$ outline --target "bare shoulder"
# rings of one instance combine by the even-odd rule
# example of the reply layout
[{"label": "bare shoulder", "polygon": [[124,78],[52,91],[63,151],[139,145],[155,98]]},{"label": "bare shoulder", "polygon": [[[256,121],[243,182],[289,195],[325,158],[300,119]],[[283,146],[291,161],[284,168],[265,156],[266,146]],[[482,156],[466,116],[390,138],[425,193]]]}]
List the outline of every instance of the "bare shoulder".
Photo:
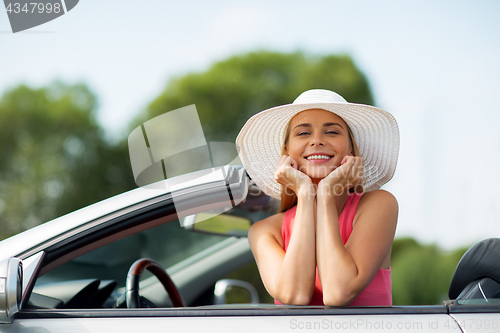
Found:
[{"label": "bare shoulder", "polygon": [[284,213],[278,213],[267,218],[259,221],[253,224],[250,229],[248,236],[250,243],[257,238],[260,238],[260,236],[266,235],[274,237],[279,244],[283,247],[283,240],[282,242],[281,232],[282,222],[284,217]]},{"label": "bare shoulder", "polygon": [[377,207],[385,209],[398,209],[398,204],[397,200],[393,194],[387,191],[381,189],[369,192],[363,194],[358,205],[359,210],[365,207]]},{"label": "bare shoulder", "polygon": [[355,218],[355,223],[362,215],[367,215],[371,217],[379,217],[385,220],[390,221],[397,222],[398,208],[398,204],[397,200],[393,194],[387,191],[383,190],[377,190],[365,193],[364,193],[359,202]]}]

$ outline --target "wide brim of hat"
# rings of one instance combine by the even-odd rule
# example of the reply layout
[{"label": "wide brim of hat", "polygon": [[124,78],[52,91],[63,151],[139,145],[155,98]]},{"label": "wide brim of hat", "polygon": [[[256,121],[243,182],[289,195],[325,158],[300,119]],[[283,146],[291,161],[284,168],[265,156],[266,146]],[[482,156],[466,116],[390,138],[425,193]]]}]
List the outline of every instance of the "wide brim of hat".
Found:
[{"label": "wide brim of hat", "polygon": [[281,155],[286,127],[293,116],[302,111],[313,109],[321,109],[329,111],[341,117],[350,128],[361,155],[364,159],[364,176],[361,181],[366,192],[375,190],[390,180],[394,174],[399,152],[399,129],[396,121],[391,114],[379,108],[367,105],[351,103],[310,103],[306,104],[288,104],[265,110],[251,117],[242,128],[236,140],[240,158],[248,174],[260,189],[270,196],[279,200],[281,199],[281,185],[275,181],[274,176],[277,160]]}]

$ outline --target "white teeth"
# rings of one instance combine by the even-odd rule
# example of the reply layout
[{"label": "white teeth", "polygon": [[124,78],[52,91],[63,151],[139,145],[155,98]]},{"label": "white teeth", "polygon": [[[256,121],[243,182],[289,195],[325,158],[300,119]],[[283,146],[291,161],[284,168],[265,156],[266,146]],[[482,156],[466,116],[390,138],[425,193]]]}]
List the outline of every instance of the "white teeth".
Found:
[{"label": "white teeth", "polygon": [[330,159],[331,157],[332,156],[322,155],[313,155],[305,158],[309,160],[314,159]]}]

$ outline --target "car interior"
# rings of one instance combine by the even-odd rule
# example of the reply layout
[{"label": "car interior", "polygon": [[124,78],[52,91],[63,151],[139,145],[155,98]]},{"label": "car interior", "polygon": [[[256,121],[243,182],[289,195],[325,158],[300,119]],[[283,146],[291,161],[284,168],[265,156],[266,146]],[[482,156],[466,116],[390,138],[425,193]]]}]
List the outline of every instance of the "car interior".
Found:
[{"label": "car interior", "polygon": [[[183,306],[201,306],[214,304],[214,289],[217,281],[251,262],[253,258],[250,252],[246,235],[251,224],[270,215],[276,208],[276,202],[259,191],[254,195],[249,195],[246,201],[219,215],[214,216],[213,212],[204,212],[178,219],[175,210],[166,210],[159,217],[157,213],[143,219],[142,223],[131,224],[128,228],[114,232],[104,237],[88,240],[85,245],[63,251],[59,250],[58,257],[52,256],[51,260],[45,260],[50,254],[42,253],[45,257],[38,271],[36,282],[23,305],[23,309],[82,309],[127,308],[126,286],[133,279],[127,276],[132,265],[141,258],[151,259],[172,277],[172,284],[176,286],[184,301]],[[167,288],[167,283],[162,283],[149,271],[155,271],[150,267],[140,274],[140,302],[127,307],[173,307]]]}]

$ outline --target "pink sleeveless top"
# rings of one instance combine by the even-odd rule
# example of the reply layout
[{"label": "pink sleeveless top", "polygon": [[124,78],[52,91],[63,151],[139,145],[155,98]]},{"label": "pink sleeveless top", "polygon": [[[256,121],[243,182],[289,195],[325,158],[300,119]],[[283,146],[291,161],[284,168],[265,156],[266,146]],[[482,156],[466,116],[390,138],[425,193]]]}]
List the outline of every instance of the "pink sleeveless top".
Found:
[{"label": "pink sleeveless top", "polygon": [[[391,268],[388,269],[379,269],[372,281],[368,285],[348,306],[392,306]],[[363,194],[350,194],[347,200],[339,218],[339,224],[340,234],[344,245],[345,245],[353,229],[353,221],[360,198]],[[287,210],[283,219],[282,228],[282,236],[284,244],[284,249],[286,253],[290,238],[296,213],[297,205]],[[316,269],[315,286],[313,296],[309,305],[324,305],[322,289],[317,268]],[[275,300],[275,304],[281,304],[279,301]]]}]

